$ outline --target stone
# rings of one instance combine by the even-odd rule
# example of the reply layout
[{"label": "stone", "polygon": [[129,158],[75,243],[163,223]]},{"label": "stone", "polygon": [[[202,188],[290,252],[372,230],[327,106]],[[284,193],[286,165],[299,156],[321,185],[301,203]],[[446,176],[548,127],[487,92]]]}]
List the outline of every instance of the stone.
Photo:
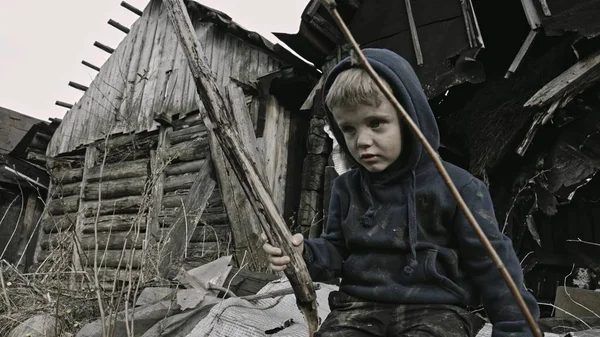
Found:
[{"label": "stone", "polygon": [[8,337],[21,337],[25,336],[36,337],[56,337],[57,327],[57,321],[55,317],[51,315],[45,314],[39,314],[28,319],[19,325],[11,331],[8,335]]},{"label": "stone", "polygon": [[143,290],[136,301],[136,306],[142,306],[159,302],[163,300],[168,299],[175,293],[176,289],[164,287],[148,287]]},{"label": "stone", "polygon": [[571,315],[578,317],[594,316],[600,314],[600,292],[591,290],[561,286],[557,288],[556,293],[555,306],[563,310],[556,310],[555,317],[559,318],[572,317]]}]

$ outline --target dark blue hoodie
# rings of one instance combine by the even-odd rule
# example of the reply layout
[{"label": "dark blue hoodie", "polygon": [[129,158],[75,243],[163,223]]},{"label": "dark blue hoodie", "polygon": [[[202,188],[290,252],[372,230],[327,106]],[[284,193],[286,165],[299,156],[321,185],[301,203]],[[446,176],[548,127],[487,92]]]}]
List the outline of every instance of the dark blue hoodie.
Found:
[{"label": "dark blue hoodie", "polygon": [[[372,174],[361,166],[343,174],[334,181],[325,233],[321,238],[305,241],[305,257],[313,280],[318,281],[341,277],[340,291],[367,301],[387,302],[403,304],[449,304],[463,306],[475,305],[482,302],[494,327],[493,337],[516,336],[532,336],[523,315],[499,272],[487,253],[436,169],[429,155],[409,131],[403,130],[404,148],[400,158],[383,172]],[[440,147],[437,123],[418,79],[409,63],[392,51],[376,49],[365,49],[364,53],[373,67],[390,85],[398,99],[436,150]],[[539,310],[534,297],[523,287],[523,276],[510,239],[499,231],[490,196],[486,186],[468,172],[448,163],[443,163],[459,191],[514,279],[536,320],[539,316]],[[323,92],[325,96],[338,74],[352,66],[350,59],[345,59],[332,70],[325,83]],[[342,134],[327,108],[331,129],[341,147],[349,154]]]}]

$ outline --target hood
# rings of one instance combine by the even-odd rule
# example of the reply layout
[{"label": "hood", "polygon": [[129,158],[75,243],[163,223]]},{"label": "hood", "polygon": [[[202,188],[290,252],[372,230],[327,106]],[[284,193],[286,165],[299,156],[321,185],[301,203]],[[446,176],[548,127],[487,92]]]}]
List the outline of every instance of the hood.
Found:
[{"label": "hood", "polygon": [[[433,148],[437,151],[439,147],[439,132],[436,120],[420,82],[411,65],[403,58],[394,52],[384,49],[370,49],[362,49],[367,59],[376,72],[389,84],[400,103],[419,127]],[[407,127],[403,127],[402,132],[405,146],[401,156],[404,160],[402,165],[392,165],[394,176],[402,175],[413,170],[417,171],[431,160],[418,140]],[[323,93],[323,101],[337,76],[343,71],[356,66],[352,64],[350,56],[339,63],[330,73],[325,81]],[[342,133],[335,122],[329,108],[325,106],[328,120],[332,132],[340,146],[350,158],[352,158]],[[406,125],[400,116],[400,125]]]}]

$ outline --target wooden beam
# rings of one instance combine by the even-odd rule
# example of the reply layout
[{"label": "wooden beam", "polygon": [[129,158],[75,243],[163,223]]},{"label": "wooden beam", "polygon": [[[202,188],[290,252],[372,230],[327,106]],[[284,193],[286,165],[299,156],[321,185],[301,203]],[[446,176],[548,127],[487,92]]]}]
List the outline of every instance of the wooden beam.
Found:
[{"label": "wooden beam", "polygon": [[74,88],[85,92],[86,91],[90,88],[86,86],[72,81],[71,80],[68,84],[69,86]]},{"label": "wooden beam", "polygon": [[112,19],[109,19],[108,24],[127,34],[130,32],[130,29],[127,27],[119,23]]},{"label": "wooden beam", "polygon": [[533,0],[521,0],[526,16],[526,17],[531,29],[534,30],[540,28],[542,24],[537,11],[534,4],[533,5]]},{"label": "wooden beam", "polygon": [[81,63],[86,66],[94,70],[99,71],[100,71],[100,68],[84,60],[83,59]]},{"label": "wooden beam", "polygon": [[548,4],[546,0],[539,0],[543,11],[545,16],[551,16],[552,14],[549,8]]},{"label": "wooden beam", "polygon": [[140,16],[142,16],[143,12],[140,10],[136,8],[130,4],[124,1],[122,1],[121,4],[121,6]]},{"label": "wooden beam", "polygon": [[183,0],[164,0],[168,15],[188,62],[201,103],[205,108],[205,123],[217,140],[225,157],[229,162],[257,216],[261,219],[261,224],[271,244],[281,248],[283,254],[290,257],[290,264],[284,271],[295,293],[297,305],[304,315],[307,324],[309,335],[313,335],[319,324],[319,318],[317,314],[316,295],[314,285],[310,278],[306,264],[302,257],[301,253],[295,250],[291,241],[291,234],[282,216],[279,212],[269,192],[263,179],[240,138],[237,126],[232,124],[232,114],[230,105],[226,104],[224,96],[216,83],[193,26]]},{"label": "wooden beam", "polygon": [[517,70],[521,63],[527,52],[530,48],[533,42],[539,33],[539,30],[530,30],[530,31],[519,51],[508,70],[504,77],[507,79]]},{"label": "wooden beam", "polygon": [[68,109],[69,109],[73,108],[73,105],[65,102],[59,101],[57,100],[55,103],[55,105],[67,108]]},{"label": "wooden beam", "polygon": [[111,54],[116,50],[112,48],[101,43],[95,40],[94,45],[95,46],[100,49],[110,54]]},{"label": "wooden beam", "polygon": [[417,64],[419,66],[423,65],[423,56],[418,35],[417,29],[413,14],[411,5],[410,0],[405,0],[405,3],[410,29],[416,56]]}]

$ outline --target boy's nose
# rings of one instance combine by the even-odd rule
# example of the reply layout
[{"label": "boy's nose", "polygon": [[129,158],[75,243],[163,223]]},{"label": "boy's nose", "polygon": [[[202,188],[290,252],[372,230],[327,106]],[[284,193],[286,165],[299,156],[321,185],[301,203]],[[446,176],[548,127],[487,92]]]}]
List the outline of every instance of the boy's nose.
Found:
[{"label": "boy's nose", "polygon": [[359,133],[357,139],[357,147],[361,148],[368,147],[372,145],[372,139],[368,133],[362,132],[363,133]]}]

